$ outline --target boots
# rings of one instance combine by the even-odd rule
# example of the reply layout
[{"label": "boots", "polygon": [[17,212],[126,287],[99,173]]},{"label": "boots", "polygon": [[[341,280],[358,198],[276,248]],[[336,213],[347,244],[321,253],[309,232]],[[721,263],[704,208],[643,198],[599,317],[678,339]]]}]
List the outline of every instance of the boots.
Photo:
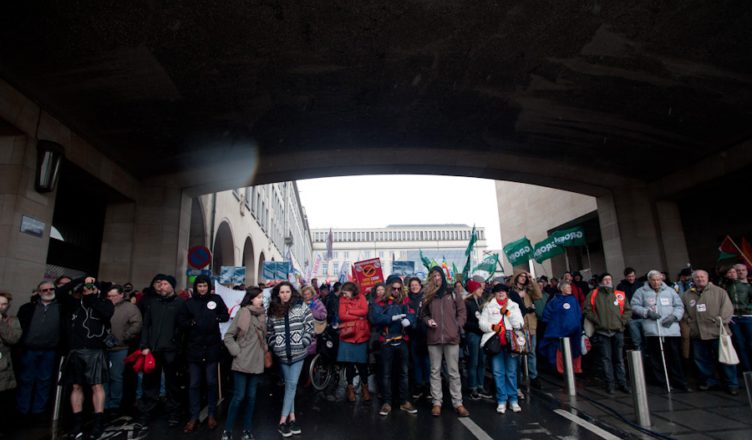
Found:
[{"label": "boots", "polygon": [[355,402],[356,400],[356,395],[353,384],[348,384],[347,386],[346,393],[346,397],[349,402]]},{"label": "boots", "polygon": [[362,401],[366,402],[370,402],[371,401],[371,397],[370,392],[367,385],[361,383],[361,397]]},{"label": "boots", "polygon": [[99,439],[104,432],[104,413],[94,413],[94,421],[92,430],[89,437],[93,440]]}]

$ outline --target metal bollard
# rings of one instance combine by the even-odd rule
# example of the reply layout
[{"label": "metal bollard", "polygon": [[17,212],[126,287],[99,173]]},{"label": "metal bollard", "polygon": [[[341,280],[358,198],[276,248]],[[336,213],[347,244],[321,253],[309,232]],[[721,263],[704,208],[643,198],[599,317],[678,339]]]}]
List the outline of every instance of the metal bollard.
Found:
[{"label": "metal bollard", "polygon": [[628,362],[631,375],[633,398],[636,413],[637,417],[637,421],[641,427],[651,427],[650,413],[648,403],[644,372],[641,351],[637,350],[628,350]]},{"label": "metal bollard", "polygon": [[563,358],[564,370],[567,392],[569,396],[576,396],[575,378],[574,373],[570,338],[566,337],[561,338],[561,343]]},{"label": "metal bollard", "polygon": [[743,373],[747,394],[748,400],[750,405],[750,409],[752,409],[752,371],[748,371]]}]

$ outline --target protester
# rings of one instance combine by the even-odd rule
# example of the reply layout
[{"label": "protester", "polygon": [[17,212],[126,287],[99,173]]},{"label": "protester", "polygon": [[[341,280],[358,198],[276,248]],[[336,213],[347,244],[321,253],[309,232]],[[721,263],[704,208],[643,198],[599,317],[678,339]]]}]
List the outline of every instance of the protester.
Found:
[{"label": "protester", "polygon": [[463,406],[461,387],[461,380],[458,367],[460,334],[466,320],[466,313],[465,304],[461,297],[455,295],[448,287],[444,272],[440,267],[434,266],[429,272],[420,316],[427,328],[427,342],[430,361],[431,374],[430,379],[432,403],[432,416],[440,416],[443,397],[441,378],[442,360],[446,363],[452,405],[459,417],[468,417],[470,412]]},{"label": "protester", "polygon": [[749,284],[747,278],[747,267],[743,264],[735,264],[732,269],[736,272],[736,278],[727,291],[731,299],[734,306],[734,317],[732,321],[729,325],[732,333],[734,342],[740,361],[742,371],[752,371],[752,285]]},{"label": "protester", "polygon": [[186,357],[188,365],[190,383],[189,388],[189,402],[190,418],[184,428],[184,432],[189,433],[198,430],[201,398],[201,388],[202,378],[205,378],[207,399],[207,426],[211,431],[219,425],[216,419],[218,365],[221,354],[222,339],[218,324],[229,320],[228,310],[221,296],[211,293],[211,278],[205,275],[199,275],[194,281],[192,297],[188,299],[178,316],[178,323],[186,337]]},{"label": "protester", "polygon": [[[418,317],[415,327],[409,327],[408,333],[410,337],[409,345],[413,371],[412,398],[416,400],[429,395],[428,385],[430,380],[430,365],[427,342],[427,329],[425,323]],[[415,311],[419,316],[423,303],[423,287],[420,279],[416,277],[410,277],[407,282],[408,288],[408,299],[410,308]]]},{"label": "protester", "polygon": [[549,294],[549,300],[553,299],[554,296],[558,293],[559,293],[559,281],[556,277],[552,277],[544,288],[544,291]]},{"label": "protester", "polygon": [[301,434],[302,430],[296,421],[294,402],[297,385],[307,352],[307,348],[311,343],[314,335],[313,324],[313,319],[310,309],[305,305],[299,292],[288,282],[283,282],[274,286],[272,290],[267,322],[267,339],[271,350],[279,360],[285,383],[285,391],[278,428],[278,432],[284,437]]},{"label": "protester", "polygon": [[471,294],[465,299],[466,305],[466,322],[464,326],[466,341],[466,345],[468,350],[467,369],[467,386],[469,390],[471,400],[478,400],[482,398],[492,398],[485,390],[485,373],[486,359],[480,343],[484,332],[479,328],[479,319],[485,303],[483,300],[483,289],[482,284],[472,280],[468,280],[467,285],[467,291]]},{"label": "protester", "polygon": [[581,372],[582,348],[581,340],[582,330],[582,315],[577,300],[572,294],[572,285],[567,282],[562,282],[559,287],[559,292],[547,303],[540,320],[546,323],[546,329],[543,338],[539,344],[539,351],[550,367],[563,374],[562,356],[560,346],[560,338],[569,338],[574,370],[577,373]]},{"label": "protester", "polygon": [[5,292],[0,292],[0,409],[0,413],[5,415],[3,422],[0,423],[0,437],[4,436],[5,432],[15,424],[11,417],[13,405],[13,392],[16,387],[16,381],[11,356],[11,350],[10,346],[14,345],[20,340],[22,333],[21,325],[17,318],[9,314],[12,298],[12,294]]},{"label": "protester", "polygon": [[463,286],[461,281],[456,281],[453,286],[454,294],[461,297],[461,298],[465,299],[470,296],[471,293],[465,290]]},{"label": "protester", "polygon": [[540,382],[538,379],[536,349],[537,336],[536,335],[538,322],[534,302],[542,299],[542,294],[538,284],[529,272],[516,270],[513,276],[512,287],[509,293],[509,298],[517,303],[524,319],[524,329],[529,332],[529,339],[530,349],[527,355],[528,376],[530,380],[530,385],[535,388],[540,388]]},{"label": "protester", "polygon": [[261,375],[264,371],[264,357],[268,349],[266,319],[263,303],[262,290],[256,287],[249,287],[231,324],[224,337],[224,343],[233,359],[231,369],[233,373],[233,395],[227,411],[227,418],[221,440],[231,440],[236,417],[242,403],[245,402],[246,406],[243,418],[241,440],[253,440],[252,429],[252,419],[255,406],[257,385]]},{"label": "protester", "polygon": [[495,297],[488,302],[484,307],[479,320],[479,327],[484,332],[481,342],[481,346],[485,345],[492,337],[500,337],[501,351],[491,357],[492,369],[496,385],[497,413],[504,414],[508,404],[513,412],[520,412],[521,408],[518,402],[517,372],[519,356],[512,352],[510,337],[514,337],[512,331],[522,329],[524,325],[524,319],[516,302],[510,300],[505,290],[497,285],[493,290]]},{"label": "protester", "polygon": [[105,386],[106,398],[105,408],[113,418],[121,414],[121,405],[123,397],[123,387],[125,366],[124,360],[128,354],[129,348],[138,340],[142,326],[142,315],[138,308],[125,299],[124,288],[118,285],[112,285],[107,293],[107,299],[113,303],[114,311],[110,323],[112,341],[107,347],[107,356],[110,368],[109,382]]},{"label": "protester", "polygon": [[104,385],[109,379],[109,369],[105,354],[107,332],[114,309],[113,303],[100,296],[99,288],[94,277],[85,277],[81,286],[77,280],[72,281],[63,287],[70,287],[80,293],[80,300],[57,289],[56,298],[62,306],[63,320],[67,322],[66,338],[68,350],[62,370],[62,384],[72,386],[70,398],[73,421],[73,439],[83,438],[83,418],[84,386],[90,386],[94,412],[94,424],[89,436],[96,439],[104,433],[104,414],[105,396]]},{"label": "protester", "polygon": [[734,311],[733,305],[726,292],[709,281],[708,273],[703,270],[696,270],[692,273],[693,287],[688,290],[682,298],[686,312],[684,320],[689,325],[693,358],[699,377],[699,389],[705,391],[716,387],[720,384],[714,373],[717,369],[721,370],[723,383],[730,395],[738,395],[739,386],[735,366],[718,363],[719,338],[721,325],[727,326],[732,318]]},{"label": "protester", "polygon": [[370,338],[370,324],[368,320],[368,303],[364,295],[360,294],[358,286],[351,282],[346,282],[341,287],[340,292],[337,322],[339,323],[340,339],[337,357],[337,362],[341,363],[345,368],[347,384],[346,397],[349,402],[355,402],[356,396],[354,385],[356,370],[360,380],[361,399],[366,402],[371,400],[368,384],[368,342]]},{"label": "protester", "polygon": [[626,380],[626,374],[624,366],[623,350],[624,344],[624,329],[632,314],[632,310],[624,292],[613,289],[613,281],[611,275],[606,273],[601,278],[600,285],[587,296],[585,303],[585,318],[592,322],[595,328],[595,333],[591,339],[598,350],[598,359],[601,365],[605,381],[605,388],[608,394],[614,394],[615,383],[624,393],[630,393]]},{"label": "protester", "polygon": [[408,299],[404,291],[401,279],[397,276],[389,276],[387,285],[390,291],[372,303],[369,312],[369,318],[380,334],[380,360],[382,404],[379,414],[384,417],[392,411],[392,375],[396,370],[399,396],[399,409],[410,414],[416,414],[417,410],[408,399],[408,374],[409,352],[407,344],[408,339],[407,328],[415,326],[416,320],[415,311],[410,308]]},{"label": "protester", "polygon": [[180,422],[181,395],[179,377],[181,369],[180,360],[180,341],[181,335],[178,318],[186,303],[175,294],[175,278],[169,275],[157,275],[153,282],[156,297],[142,299],[143,309],[143,327],[141,335],[140,346],[143,355],[152,354],[156,362],[156,368],[152,371],[143,375],[142,396],[139,406],[141,416],[140,423],[143,429],[147,429],[149,420],[153,415],[159,401],[162,376],[164,372],[165,392],[165,409],[167,413],[169,426],[177,426]]},{"label": "protester", "polygon": [[573,275],[569,272],[565,272],[562,277],[562,281],[566,282],[572,285],[572,293],[578,301],[582,310],[584,310],[586,296],[588,293],[587,291],[583,291],[578,285],[573,282]]},{"label": "protester", "polygon": [[[631,303],[633,314],[641,317],[641,323],[646,340],[649,363],[653,378],[661,387],[666,387],[666,373],[663,369],[662,357],[664,355],[669,378],[674,388],[685,391],[689,390],[682,367],[680,346],[681,340],[679,322],[684,314],[684,307],[678,294],[663,281],[660,271],[652,270],[647,275],[648,283],[637,290],[632,298]],[[663,344],[661,348],[659,338],[663,338]]]},{"label": "protester", "polygon": [[51,282],[43,281],[38,284],[31,301],[21,306],[18,313],[18,317],[22,330],[22,336],[19,344],[21,348],[19,359],[18,387],[16,397],[16,408],[24,423],[29,416],[34,422],[39,422],[43,417],[51,391],[50,387],[56,367],[56,360],[61,342],[61,336],[65,330],[65,322],[63,318],[60,304],[55,298],[55,288]]}]

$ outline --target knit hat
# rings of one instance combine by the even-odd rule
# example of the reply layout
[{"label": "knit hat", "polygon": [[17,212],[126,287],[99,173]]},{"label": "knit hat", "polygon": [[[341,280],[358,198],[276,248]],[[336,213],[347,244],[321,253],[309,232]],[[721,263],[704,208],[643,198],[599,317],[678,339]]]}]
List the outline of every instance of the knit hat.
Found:
[{"label": "knit hat", "polygon": [[176,280],[173,276],[169,275],[160,274],[155,277],[155,280],[166,281],[172,286],[173,290],[175,289],[176,285]]},{"label": "knit hat", "polygon": [[492,293],[497,293],[501,291],[509,292],[508,291],[508,287],[504,284],[496,284],[492,289]]},{"label": "knit hat", "polygon": [[395,274],[392,274],[387,277],[385,284],[388,286],[395,282],[400,282],[398,283],[403,284],[401,277]]},{"label": "knit hat", "polygon": [[482,284],[474,280],[470,279],[467,283],[467,289],[468,293],[473,293],[477,290],[482,287]]}]

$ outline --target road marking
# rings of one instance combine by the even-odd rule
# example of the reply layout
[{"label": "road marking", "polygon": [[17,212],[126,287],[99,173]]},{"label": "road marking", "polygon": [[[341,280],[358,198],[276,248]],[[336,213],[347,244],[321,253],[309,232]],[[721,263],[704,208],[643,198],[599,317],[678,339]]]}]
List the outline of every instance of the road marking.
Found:
[{"label": "road marking", "polygon": [[457,419],[479,440],[492,440],[494,439],[490,436],[481,428],[473,421],[468,417],[461,417]]},{"label": "road marking", "polygon": [[567,411],[560,409],[555,409],[554,412],[567,419],[587,429],[593,433],[607,440],[621,440],[619,436],[614,435],[595,425]]}]

